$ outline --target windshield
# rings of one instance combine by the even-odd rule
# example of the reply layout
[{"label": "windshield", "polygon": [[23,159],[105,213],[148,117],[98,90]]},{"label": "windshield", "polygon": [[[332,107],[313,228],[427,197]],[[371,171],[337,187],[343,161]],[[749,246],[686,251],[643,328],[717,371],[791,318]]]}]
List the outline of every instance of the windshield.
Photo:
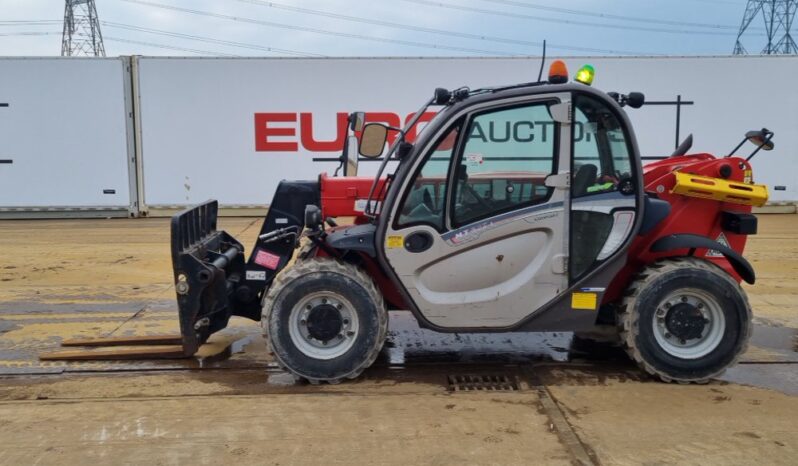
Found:
[{"label": "windshield", "polygon": [[[430,121],[426,122],[423,122],[423,126],[419,123],[420,128],[416,131],[416,137],[414,141],[411,142],[415,143],[427,130],[427,128],[434,126],[437,122],[443,119],[443,117],[448,111],[450,107],[447,106],[440,109]],[[408,126],[402,130],[407,133],[412,129]]]},{"label": "windshield", "polygon": [[[399,135],[391,145],[381,163],[370,190],[364,214],[371,218],[376,218],[380,210],[379,206],[377,202],[372,202],[379,180],[384,172],[386,167],[399,145],[405,141],[405,137],[408,133],[419,121],[426,111],[432,104],[434,99],[430,99],[420,108],[401,130]],[[441,118],[447,107],[444,107],[433,119],[418,132],[418,135],[422,134],[427,127]],[[389,189],[389,183],[384,183],[382,190]]]}]

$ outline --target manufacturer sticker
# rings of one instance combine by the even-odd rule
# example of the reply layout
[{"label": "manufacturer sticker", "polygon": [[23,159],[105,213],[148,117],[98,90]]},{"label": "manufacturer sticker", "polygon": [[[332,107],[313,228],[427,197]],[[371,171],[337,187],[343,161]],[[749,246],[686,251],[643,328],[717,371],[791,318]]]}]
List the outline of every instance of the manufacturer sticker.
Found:
[{"label": "manufacturer sticker", "polygon": [[[730,248],[729,243],[727,238],[722,231],[718,237],[715,241],[723,245]],[[723,257],[723,254],[717,250],[711,249],[706,252],[706,257]]]},{"label": "manufacturer sticker", "polygon": [[253,261],[257,264],[268,269],[272,270],[276,270],[279,264],[280,260],[280,256],[277,255],[264,250],[258,250]]},{"label": "manufacturer sticker", "polygon": [[275,220],[275,224],[288,224],[288,219],[283,217],[281,218],[276,218]]},{"label": "manufacturer sticker", "polygon": [[575,310],[596,310],[598,303],[598,296],[596,293],[588,292],[572,292],[572,302],[571,307]]},{"label": "manufacturer sticker", "polygon": [[483,164],[484,159],[482,154],[476,153],[470,153],[472,154],[467,154],[465,158],[467,166],[478,166],[482,164]]},{"label": "manufacturer sticker", "polygon": [[[354,211],[359,212],[365,212],[366,208],[368,204],[368,199],[356,199],[354,203]],[[382,204],[378,201],[372,201],[373,213],[379,213]]]},{"label": "manufacturer sticker", "polygon": [[392,235],[387,237],[386,242],[386,247],[390,249],[393,248],[399,248],[403,247],[404,243],[403,236],[399,235]]},{"label": "manufacturer sticker", "polygon": [[264,271],[259,271],[247,270],[246,273],[246,280],[255,281],[265,281],[266,279],[266,272]]}]

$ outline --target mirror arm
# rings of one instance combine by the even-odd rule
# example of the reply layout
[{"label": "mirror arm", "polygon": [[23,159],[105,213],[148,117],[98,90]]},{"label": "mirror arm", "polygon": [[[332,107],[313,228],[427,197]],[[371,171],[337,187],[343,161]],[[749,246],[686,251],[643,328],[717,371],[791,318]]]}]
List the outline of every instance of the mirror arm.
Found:
[{"label": "mirror arm", "polygon": [[774,133],[773,132],[769,132],[767,136],[767,137],[762,144],[758,147],[745,159],[747,163],[749,161],[770,142],[774,135]]},{"label": "mirror arm", "polygon": [[[381,163],[377,173],[370,189],[365,209],[364,210],[364,215],[370,218],[376,218],[376,214],[372,210],[372,199],[380,178],[386,167],[393,153],[404,139],[405,135],[405,130],[399,130],[399,135],[390,146],[387,153]],[[415,113],[413,117],[406,125],[407,130],[411,129],[419,120],[427,108],[435,102],[435,97],[433,96]]]},{"label": "mirror arm", "polygon": [[348,136],[344,141],[343,149],[342,153],[339,157],[339,164],[335,171],[333,177],[337,177],[340,170],[344,167],[347,162],[348,148]]},{"label": "mirror arm", "polygon": [[743,140],[726,156],[723,158],[728,158],[733,156],[745,143],[748,139],[747,138],[743,138]]}]

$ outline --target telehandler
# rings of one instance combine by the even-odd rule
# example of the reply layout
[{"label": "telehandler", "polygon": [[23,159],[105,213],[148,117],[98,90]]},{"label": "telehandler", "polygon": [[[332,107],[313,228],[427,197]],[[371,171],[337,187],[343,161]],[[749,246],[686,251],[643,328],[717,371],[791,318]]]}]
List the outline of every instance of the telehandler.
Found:
[{"label": "telehandler", "polygon": [[[592,331],[612,327],[632,359],[645,371],[665,381],[702,383],[724,372],[745,350],[751,333],[752,309],[739,282],[754,283],[755,273],[742,254],[748,235],[756,233],[757,220],[750,210],[767,202],[768,188],[753,183],[750,158],[689,154],[692,135],[670,157],[643,165],[633,129],[624,107],[638,108],[645,103],[642,93],[603,93],[591,87],[593,70],[585,66],[571,83],[563,62],[554,62],[547,80],[486,89],[437,89],[403,129],[367,121],[363,113],[352,113],[342,160],[344,176],[319,175],[317,180],[280,182],[253,248],[247,259],[242,245],[229,234],[216,228],[218,202],[212,200],[177,214],[171,223],[171,247],[184,355],[190,356],[234,315],[261,321],[270,348],[281,367],[313,383],[335,383],[358,376],[375,361],[386,339],[389,310],[411,310],[421,327],[440,332]],[[380,160],[377,177],[356,177],[360,157]],[[412,143],[406,136],[432,106],[441,107]],[[761,149],[772,149],[772,132],[764,130],[746,134]],[[343,216],[355,219],[351,224],[337,225]],[[394,139],[385,153],[386,140]]]}]

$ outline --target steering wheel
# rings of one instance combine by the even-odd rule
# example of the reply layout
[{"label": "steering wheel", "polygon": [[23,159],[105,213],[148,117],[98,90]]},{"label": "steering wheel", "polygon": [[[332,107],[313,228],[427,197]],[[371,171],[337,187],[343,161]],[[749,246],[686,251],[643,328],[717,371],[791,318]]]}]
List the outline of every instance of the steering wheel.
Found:
[{"label": "steering wheel", "polygon": [[483,208],[489,211],[493,206],[485,199],[481,197],[471,185],[465,182],[463,186],[465,191],[466,191],[475,199],[477,204],[478,204]]},{"label": "steering wheel", "polygon": [[426,189],[424,189],[423,194],[423,203],[431,212],[435,212],[434,206],[430,192]]}]

